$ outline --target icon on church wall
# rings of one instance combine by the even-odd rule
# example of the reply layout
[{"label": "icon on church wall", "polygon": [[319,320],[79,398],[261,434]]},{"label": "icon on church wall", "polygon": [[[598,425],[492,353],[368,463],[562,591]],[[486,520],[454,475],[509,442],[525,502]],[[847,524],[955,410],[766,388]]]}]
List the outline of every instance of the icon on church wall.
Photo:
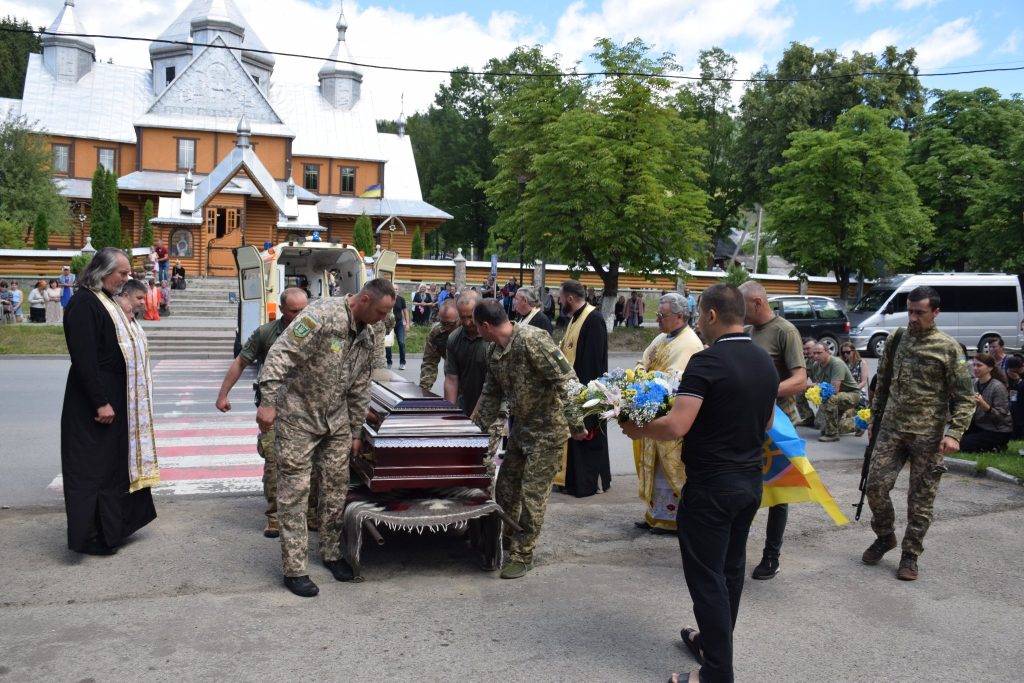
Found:
[{"label": "icon on church wall", "polygon": [[192,235],[190,230],[182,229],[178,229],[173,232],[170,239],[170,250],[171,256],[186,258],[193,256]]}]

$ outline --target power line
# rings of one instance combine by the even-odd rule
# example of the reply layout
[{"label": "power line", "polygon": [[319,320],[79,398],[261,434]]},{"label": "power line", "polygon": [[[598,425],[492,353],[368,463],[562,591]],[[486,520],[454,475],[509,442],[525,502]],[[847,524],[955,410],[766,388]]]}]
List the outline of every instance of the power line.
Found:
[{"label": "power line", "polygon": [[912,74],[876,70],[839,74],[784,78],[757,78],[705,77],[674,73],[657,73],[622,71],[518,72],[475,70],[438,69],[377,64],[298,53],[275,51],[248,47],[240,48],[227,45],[110,34],[82,33],[66,33],[17,27],[0,27],[0,31],[14,33],[28,33],[66,37],[94,38],[198,47],[206,47],[222,49],[240,49],[249,53],[323,61],[369,69],[423,74],[452,75],[459,73],[482,76],[537,78],[586,77],[615,77],[660,78],[675,80],[698,81],[706,80],[733,83],[791,83],[849,79],[859,77],[900,77],[915,76],[920,78],[1003,72],[1024,71],[1024,66],[969,69]]}]

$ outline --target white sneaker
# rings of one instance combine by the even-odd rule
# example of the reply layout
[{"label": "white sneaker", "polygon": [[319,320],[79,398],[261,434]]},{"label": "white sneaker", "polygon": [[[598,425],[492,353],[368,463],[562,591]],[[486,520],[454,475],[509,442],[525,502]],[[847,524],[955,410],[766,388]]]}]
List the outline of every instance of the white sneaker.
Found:
[{"label": "white sneaker", "polygon": [[405,370],[406,369],[406,365],[405,363],[401,363],[399,366],[400,371],[401,370]]}]

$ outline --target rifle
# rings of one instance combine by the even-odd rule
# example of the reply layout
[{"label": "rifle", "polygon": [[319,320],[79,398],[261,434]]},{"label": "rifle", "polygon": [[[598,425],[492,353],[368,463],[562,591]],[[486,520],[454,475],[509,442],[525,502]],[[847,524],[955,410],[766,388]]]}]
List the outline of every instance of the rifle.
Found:
[{"label": "rifle", "polygon": [[867,481],[874,449],[880,429],[886,405],[888,401],[896,350],[904,333],[904,328],[899,328],[894,333],[884,351],[888,361],[885,370],[885,375],[879,378],[876,384],[876,393],[884,391],[876,402],[878,406],[877,411],[873,411],[870,435],[864,454],[860,479],[858,488],[860,492],[859,501],[854,505],[855,511],[855,521],[859,521],[865,501]]}]

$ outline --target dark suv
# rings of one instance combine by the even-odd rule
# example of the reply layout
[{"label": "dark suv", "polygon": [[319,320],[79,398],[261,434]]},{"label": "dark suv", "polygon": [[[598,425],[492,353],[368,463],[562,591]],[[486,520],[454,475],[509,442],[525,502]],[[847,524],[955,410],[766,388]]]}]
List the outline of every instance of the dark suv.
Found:
[{"label": "dark suv", "polygon": [[851,326],[846,314],[843,310],[832,298],[821,296],[789,295],[769,296],[769,304],[775,311],[793,324],[804,338],[809,337],[817,340],[827,347],[832,355],[838,355],[840,344],[849,340]]}]

